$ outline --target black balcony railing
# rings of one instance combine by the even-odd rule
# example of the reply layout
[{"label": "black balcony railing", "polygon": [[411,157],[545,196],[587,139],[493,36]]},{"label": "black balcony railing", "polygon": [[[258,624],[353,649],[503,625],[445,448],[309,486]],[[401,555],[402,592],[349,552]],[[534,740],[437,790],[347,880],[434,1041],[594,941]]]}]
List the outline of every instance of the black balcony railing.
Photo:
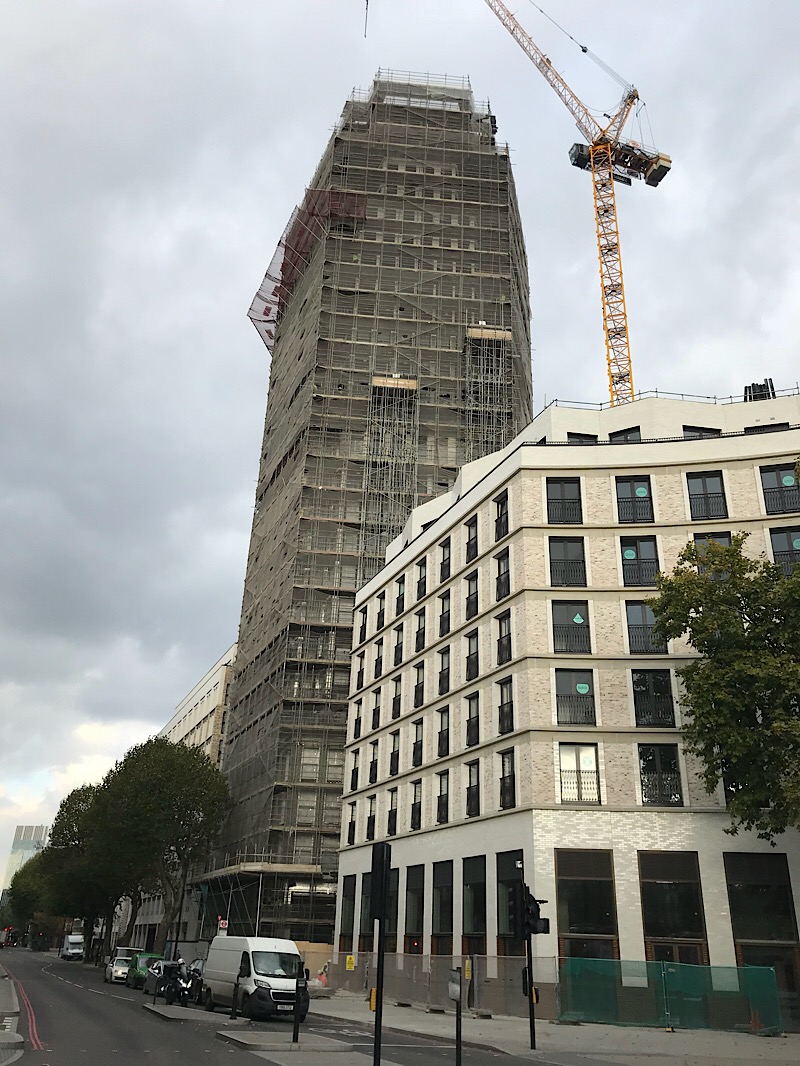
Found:
[{"label": "black balcony railing", "polygon": [[552,524],[582,524],[582,508],[580,500],[572,500],[552,499],[547,502],[548,522]]},{"label": "black balcony railing", "polygon": [[446,635],[450,630],[451,615],[449,610],[441,613],[439,620],[439,635],[442,636]]},{"label": "black balcony railing", "polygon": [[474,680],[478,675],[479,671],[478,652],[467,654],[466,658],[465,675],[467,681]]},{"label": "black balcony railing", "polygon": [[497,575],[496,580],[496,600],[502,600],[510,594],[510,575],[508,572],[504,572]]},{"label": "black balcony railing", "polygon": [[417,599],[421,599],[426,595],[427,587],[427,582],[426,577],[422,577],[417,580]]},{"label": "black balcony railing", "polygon": [[561,799],[563,803],[589,803],[600,804],[600,798],[598,774],[596,770],[581,770],[561,769],[560,773],[561,781]]},{"label": "black balcony railing", "polygon": [[567,694],[557,694],[556,698],[557,714],[558,725],[596,725],[594,694],[583,695],[575,693]]},{"label": "black balcony railing", "polygon": [[378,776],[378,762],[374,760],[370,762],[369,767],[368,779],[370,784],[374,784],[377,780]]},{"label": "black balcony railing", "polygon": [[629,645],[631,654],[667,654],[667,644],[656,637],[654,625],[632,625],[628,624]]},{"label": "black balcony railing", "polygon": [[495,520],[495,539],[500,540],[508,534],[509,528],[509,520],[507,511],[498,514]]},{"label": "black balcony railing", "polygon": [[392,700],[391,713],[392,719],[395,719],[399,717],[401,712],[401,697],[398,693],[398,695],[393,696]]},{"label": "black balcony railing", "polygon": [[411,803],[410,820],[410,827],[413,831],[419,829],[421,825],[421,801]]},{"label": "black balcony railing", "polygon": [[512,656],[511,634],[498,637],[497,644],[497,664],[501,665],[511,660]]},{"label": "black balcony railing", "polygon": [[396,598],[395,605],[395,614],[398,615],[402,613],[404,609],[405,599],[405,594],[398,594]]},{"label": "black balcony railing", "polygon": [[659,772],[641,771],[642,798],[643,804],[662,806],[683,806],[680,772]]},{"label": "black balcony railing", "polygon": [[659,568],[658,561],[654,559],[637,559],[635,560],[623,560],[622,564],[623,576],[623,582],[625,586],[655,586],[655,579]]},{"label": "black balcony railing", "polygon": [[394,664],[395,666],[399,665],[402,661],[403,655],[403,647],[402,643],[397,643],[394,648]]},{"label": "black balcony railing", "polygon": [[779,551],[774,553],[774,560],[776,565],[781,567],[784,573],[787,577],[791,576],[795,569],[800,563],[800,551],[792,550],[787,551]]},{"label": "black balcony railing", "polygon": [[375,658],[374,669],[374,680],[380,677],[383,671],[383,656],[379,656]]},{"label": "black balcony railing", "polygon": [[501,735],[514,731],[514,713],[513,702],[501,703],[499,707],[498,718],[498,731]]},{"label": "black balcony railing", "polygon": [[469,785],[466,790],[466,817],[472,817],[480,814],[480,789],[479,785]]},{"label": "black balcony railing", "polygon": [[363,643],[366,639],[367,627],[366,622],[362,622],[359,629],[359,643]]},{"label": "black balcony railing", "polygon": [[470,593],[466,598],[466,618],[470,619],[478,614],[478,592]]},{"label": "black balcony railing", "polygon": [[449,557],[442,560],[440,564],[440,581],[444,581],[450,578],[451,572],[451,561]]},{"label": "black balcony railing", "polygon": [[371,726],[372,730],[378,729],[380,725],[380,707],[376,707],[372,709],[371,720]]},{"label": "black balcony railing", "polygon": [[800,512],[800,487],[796,484],[792,486],[764,489],[765,510],[768,514],[791,513]]},{"label": "black balcony railing", "polygon": [[390,836],[396,835],[397,817],[397,813],[396,809],[388,811],[387,826],[387,835]]},{"label": "black balcony railing", "polygon": [[478,556],[478,543],[477,536],[468,538],[466,545],[466,561],[469,562]]},{"label": "black balcony railing", "polygon": [[422,764],[423,754],[423,744],[422,740],[417,740],[413,742],[412,749],[412,766],[417,767]]},{"label": "black balcony railing", "polygon": [[356,682],[356,688],[359,689],[364,686],[364,669],[360,668],[357,673]]},{"label": "black balcony railing", "polygon": [[623,523],[649,523],[654,521],[654,514],[652,501],[651,497],[618,498],[618,522]]},{"label": "black balcony railing", "polygon": [[439,671],[438,686],[438,691],[439,695],[446,694],[450,688],[450,672],[449,668]]},{"label": "black balcony railing", "polygon": [[516,802],[515,789],[515,774],[512,773],[500,778],[500,808],[504,810],[515,807]]},{"label": "black balcony railing", "polygon": [[586,587],[586,568],[584,560],[568,560],[550,559],[550,577],[551,585],[555,587]]},{"label": "black balcony railing", "polygon": [[351,770],[350,787],[351,791],[357,790],[358,786],[359,773],[357,767],[355,767]]},{"label": "black balcony railing", "polygon": [[634,699],[635,719],[637,727],[675,727],[675,718],[673,702],[671,695],[655,695],[635,694]]},{"label": "black balcony railing", "polygon": [[361,735],[362,727],[362,719],[359,717],[354,720],[353,739],[359,739]]},{"label": "black balcony railing", "polygon": [[424,649],[425,643],[425,627],[416,630],[415,637],[415,651],[418,652]]},{"label": "black balcony railing", "polygon": [[590,632],[588,626],[553,624],[554,651],[560,653],[589,653],[591,649]]},{"label": "black balcony railing", "polygon": [[475,746],[479,741],[479,721],[477,717],[468,718],[466,724],[466,746],[468,747]]},{"label": "black balcony railing", "polygon": [[383,628],[385,624],[385,609],[380,609],[377,614],[376,621],[376,627],[378,631]]},{"label": "black balcony railing", "polygon": [[445,794],[437,797],[437,822],[439,824],[448,822],[449,808],[449,796]]},{"label": "black balcony railing", "polygon": [[450,738],[449,729],[443,729],[439,731],[437,741],[437,753],[438,757],[443,757],[449,755],[450,742],[449,744]]},{"label": "black balcony railing", "polygon": [[347,833],[347,844],[352,846],[355,842],[355,838],[356,826],[355,822],[348,822]]},{"label": "black balcony railing", "polygon": [[719,518],[727,518],[728,514],[725,493],[705,493],[703,494],[690,494],[690,512],[692,520],[699,520]]},{"label": "black balcony railing", "polygon": [[422,705],[424,701],[424,682],[417,682],[414,687],[414,695],[413,699],[414,707],[418,707]]},{"label": "black balcony railing", "polygon": [[375,814],[371,814],[367,816],[366,833],[366,840],[371,841],[375,838]]},{"label": "black balcony railing", "polygon": [[393,751],[390,753],[389,764],[389,776],[396,776],[399,771],[399,751]]}]

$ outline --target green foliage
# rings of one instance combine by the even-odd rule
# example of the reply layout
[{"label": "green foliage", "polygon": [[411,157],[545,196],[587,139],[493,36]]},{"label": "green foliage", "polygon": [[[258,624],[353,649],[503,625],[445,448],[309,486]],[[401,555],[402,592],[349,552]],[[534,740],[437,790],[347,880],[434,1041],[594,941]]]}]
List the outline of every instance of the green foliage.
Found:
[{"label": "green foliage", "polygon": [[8,905],[11,916],[11,923],[15,929],[24,929],[37,911],[43,910],[48,886],[44,867],[43,852],[40,852],[27,861],[13,876],[8,892]]},{"label": "green foliage", "polygon": [[769,840],[789,827],[800,827],[800,567],[788,579],[781,569],[762,558],[752,559],[742,552],[747,534],[736,534],[729,548],[715,543],[686,545],[673,572],[657,577],[659,597],[651,602],[660,636],[669,640],[685,635],[698,657],[678,672],[684,684],[685,734],[688,749],[700,757],[705,788],[712,793],[723,780],[734,833],[740,828],[755,829],[761,837]]}]

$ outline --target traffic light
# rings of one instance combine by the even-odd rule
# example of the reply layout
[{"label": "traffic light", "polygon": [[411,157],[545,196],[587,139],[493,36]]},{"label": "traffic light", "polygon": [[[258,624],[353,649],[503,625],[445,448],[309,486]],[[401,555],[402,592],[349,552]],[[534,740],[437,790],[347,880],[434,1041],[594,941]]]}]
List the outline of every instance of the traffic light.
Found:
[{"label": "traffic light", "polygon": [[524,926],[526,935],[546,934],[550,932],[549,918],[542,918],[540,914],[540,902],[535,898],[527,885],[523,885],[523,910]]}]

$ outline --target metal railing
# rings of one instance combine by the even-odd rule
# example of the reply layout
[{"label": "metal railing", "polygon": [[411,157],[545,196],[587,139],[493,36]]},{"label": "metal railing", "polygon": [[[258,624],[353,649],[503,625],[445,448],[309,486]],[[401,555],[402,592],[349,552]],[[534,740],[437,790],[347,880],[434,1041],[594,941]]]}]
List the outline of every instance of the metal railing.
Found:
[{"label": "metal railing", "polygon": [[472,817],[480,814],[480,785],[468,785],[466,791],[466,817]]},{"label": "metal railing", "polygon": [[581,770],[561,769],[560,773],[561,783],[561,803],[587,803],[600,804],[599,776],[597,770]]},{"label": "metal railing", "polygon": [[622,560],[623,582],[625,586],[654,586],[659,567],[658,561],[654,559]]},{"label": "metal railing", "polygon": [[641,770],[642,804],[661,806],[683,806],[682,790],[680,773],[668,771],[654,772]]},{"label": "metal railing", "polygon": [[566,560],[550,559],[550,580],[552,586],[561,587],[586,587],[586,568],[584,560]]},{"label": "metal railing", "polygon": [[617,498],[619,524],[650,523],[654,521],[654,514],[652,498],[648,497]]},{"label": "metal railing", "polygon": [[637,727],[675,727],[675,717],[673,701],[670,695],[659,696],[655,695],[634,694],[634,703],[635,719]]},{"label": "metal railing", "polygon": [[800,512],[800,485],[764,489],[764,495],[765,507],[767,514],[774,514]]},{"label": "metal railing", "polygon": [[582,524],[582,504],[580,500],[548,499],[547,506],[548,522],[552,524]]},{"label": "metal railing", "polygon": [[628,624],[629,645],[631,654],[667,654],[667,645],[656,636],[654,625],[634,625]]},{"label": "metal railing", "polygon": [[515,789],[515,774],[513,773],[500,778],[500,809],[507,809],[514,808],[516,804]]},{"label": "metal railing", "polygon": [[588,626],[573,624],[566,625],[560,624],[553,624],[554,651],[558,653],[591,653],[591,638]]},{"label": "metal railing", "polygon": [[559,725],[596,725],[595,701],[593,694],[585,694],[569,693],[569,694],[556,694],[557,721]]},{"label": "metal railing", "polygon": [[728,517],[725,493],[706,493],[704,494],[690,494],[689,498],[690,504],[690,515],[693,520],[724,518]]}]

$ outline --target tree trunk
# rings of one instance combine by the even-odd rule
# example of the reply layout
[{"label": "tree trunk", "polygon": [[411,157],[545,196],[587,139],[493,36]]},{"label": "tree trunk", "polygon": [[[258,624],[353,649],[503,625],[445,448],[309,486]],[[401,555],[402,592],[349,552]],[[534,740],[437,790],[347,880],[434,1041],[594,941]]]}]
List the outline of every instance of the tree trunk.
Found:
[{"label": "tree trunk", "polygon": [[164,906],[164,912],[161,920],[157,928],[153,949],[155,953],[163,955],[171,927],[178,913],[181,904],[180,887],[180,875],[177,884],[173,883],[172,879],[162,878],[162,895]]},{"label": "tree trunk", "polygon": [[117,942],[118,946],[129,946],[132,938],[141,903],[141,891],[137,889],[130,898],[131,906],[131,910],[127,925],[122,936]]}]

